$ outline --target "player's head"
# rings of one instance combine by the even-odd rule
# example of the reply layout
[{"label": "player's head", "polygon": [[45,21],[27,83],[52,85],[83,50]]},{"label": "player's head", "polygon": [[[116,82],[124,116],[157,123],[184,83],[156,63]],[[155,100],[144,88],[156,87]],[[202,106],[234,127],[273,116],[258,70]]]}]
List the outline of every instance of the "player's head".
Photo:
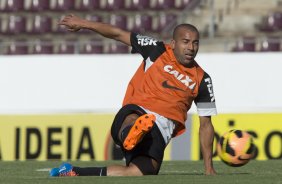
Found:
[{"label": "player's head", "polygon": [[198,29],[194,26],[190,24],[181,24],[177,26],[176,26],[173,32],[173,38],[171,42],[171,46],[173,50],[175,56],[179,63],[187,67],[189,67],[194,61],[194,59],[197,54],[199,47],[199,33]]}]

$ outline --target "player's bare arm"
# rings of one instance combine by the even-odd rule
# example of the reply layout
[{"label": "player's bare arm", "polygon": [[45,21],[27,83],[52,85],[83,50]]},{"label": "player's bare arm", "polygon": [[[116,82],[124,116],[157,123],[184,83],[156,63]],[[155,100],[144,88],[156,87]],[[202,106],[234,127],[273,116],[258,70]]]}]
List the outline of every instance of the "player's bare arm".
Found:
[{"label": "player's bare arm", "polygon": [[113,26],[109,24],[98,22],[94,22],[86,20],[72,14],[66,16],[57,24],[66,26],[69,31],[75,32],[80,30],[81,29],[88,29],[93,31],[107,38],[113,39],[121,42],[129,46],[131,45],[130,40],[130,32],[121,29],[117,27]]},{"label": "player's bare arm", "polygon": [[203,156],[205,168],[205,174],[208,175],[212,175],[216,174],[216,173],[213,167],[212,158],[212,153],[214,134],[214,128],[212,124],[211,117],[209,116],[200,116],[200,128],[199,132],[200,136],[200,140],[201,148]]}]

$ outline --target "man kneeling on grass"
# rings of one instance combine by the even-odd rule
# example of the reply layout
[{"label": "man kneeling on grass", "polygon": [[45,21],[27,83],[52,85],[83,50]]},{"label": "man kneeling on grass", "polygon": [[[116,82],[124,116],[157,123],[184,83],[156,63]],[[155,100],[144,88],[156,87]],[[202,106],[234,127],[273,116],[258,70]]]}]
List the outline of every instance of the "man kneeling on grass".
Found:
[{"label": "man kneeling on grass", "polygon": [[97,22],[91,22],[73,15],[67,15],[58,24],[63,25],[70,31],[77,31],[81,29],[89,29],[105,37],[119,41],[127,45],[132,47],[132,53],[139,53],[143,57],[143,61],[130,82],[128,86],[122,107],[116,115],[111,129],[111,133],[115,143],[121,147],[126,162],[126,166],[116,165],[104,167],[88,167],[84,168],[72,166],[71,164],[67,163],[62,164],[59,168],[53,168],[50,173],[51,176],[127,176],[158,175],[163,159],[164,151],[171,138],[179,135],[185,131],[185,122],[187,118],[187,113],[194,101],[197,107],[200,121],[200,140],[203,156],[206,175],[212,175],[216,173],[213,167],[212,160],[212,150],[214,134],[214,130],[211,119],[211,116],[216,114],[215,100],[212,88],[212,82],[210,76],[199,66],[195,60],[199,47],[199,32],[196,27],[190,24],[181,24],[175,27],[171,42],[168,44],[150,37],[123,30],[108,24]]}]

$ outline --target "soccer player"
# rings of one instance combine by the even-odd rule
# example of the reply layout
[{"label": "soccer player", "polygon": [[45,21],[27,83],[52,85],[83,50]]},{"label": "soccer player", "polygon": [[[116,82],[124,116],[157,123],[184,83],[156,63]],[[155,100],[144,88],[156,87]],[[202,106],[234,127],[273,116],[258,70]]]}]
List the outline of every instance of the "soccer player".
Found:
[{"label": "soccer player", "polygon": [[212,82],[210,76],[199,66],[195,60],[199,47],[199,32],[196,27],[190,24],[181,24],[175,27],[171,42],[167,44],[150,37],[123,30],[108,24],[97,22],[92,22],[73,15],[66,15],[58,24],[63,25],[70,31],[78,31],[81,29],[89,29],[107,38],[113,39],[132,47],[132,53],[139,53],[143,57],[143,61],[130,82],[128,86],[122,107],[116,115],[111,129],[111,133],[115,143],[121,147],[126,162],[126,166],[116,165],[104,167],[75,167],[68,163],[64,163],[58,168],[51,169],[50,176],[130,176],[155,175],[159,172],[162,162],[165,148],[173,137],[180,135],[185,131],[185,122],[187,118],[187,113],[193,102],[196,104],[200,121],[199,135],[205,170],[205,175],[212,175],[216,173],[213,167],[212,156],[212,152],[214,133],[211,116],[216,114],[215,100],[212,87]]}]

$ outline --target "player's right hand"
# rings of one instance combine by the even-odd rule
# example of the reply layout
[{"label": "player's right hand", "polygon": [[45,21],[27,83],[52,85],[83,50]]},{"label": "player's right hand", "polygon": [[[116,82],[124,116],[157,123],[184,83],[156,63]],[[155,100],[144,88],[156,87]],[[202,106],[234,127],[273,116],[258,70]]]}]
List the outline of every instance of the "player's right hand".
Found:
[{"label": "player's right hand", "polygon": [[82,21],[84,20],[72,14],[71,14],[66,16],[60,21],[59,21],[58,25],[62,25],[66,26],[68,30],[74,32],[78,31],[82,28],[81,25]]}]

